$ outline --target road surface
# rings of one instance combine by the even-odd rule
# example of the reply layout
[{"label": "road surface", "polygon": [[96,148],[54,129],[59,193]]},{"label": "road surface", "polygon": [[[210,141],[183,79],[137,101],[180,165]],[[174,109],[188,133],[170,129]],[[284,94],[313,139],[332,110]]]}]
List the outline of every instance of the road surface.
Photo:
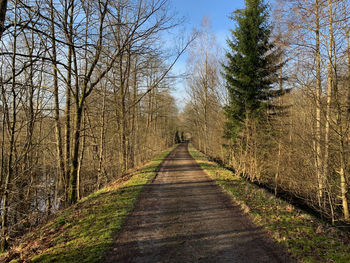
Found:
[{"label": "road surface", "polygon": [[229,196],[222,192],[221,188],[214,182],[207,175],[190,155],[186,144],[181,144],[164,160],[154,181],[146,186],[134,210],[127,220],[109,252],[107,254],[103,262],[234,262],[292,262],[282,248],[272,241],[264,231],[252,223],[248,216],[241,211],[238,205],[233,204]]}]

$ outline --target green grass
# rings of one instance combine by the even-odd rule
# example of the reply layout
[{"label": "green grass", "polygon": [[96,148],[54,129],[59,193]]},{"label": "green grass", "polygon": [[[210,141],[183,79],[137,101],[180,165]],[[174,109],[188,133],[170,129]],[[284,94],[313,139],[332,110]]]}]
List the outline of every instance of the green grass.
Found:
[{"label": "green grass", "polygon": [[269,192],[254,185],[237,176],[232,172],[210,161],[201,153],[190,146],[190,153],[193,157],[206,172],[211,177],[216,180],[221,187],[238,203],[241,205],[242,209],[250,215],[256,225],[263,226],[272,237],[279,243],[286,247],[293,256],[302,262],[350,262],[350,245],[349,239],[344,232],[328,225],[309,214],[294,207],[285,201],[277,198]]},{"label": "green grass", "polygon": [[164,152],[140,170],[124,180],[120,180],[92,194],[81,200],[75,205],[68,208],[58,213],[54,219],[43,225],[25,236],[19,244],[11,249],[0,261],[22,262],[24,260],[32,262],[65,262],[69,263],[80,262],[100,262],[104,255],[111,245],[122,225],[126,217],[133,209],[139,194],[147,182],[154,177],[155,171],[166,155],[170,153],[172,149]]}]

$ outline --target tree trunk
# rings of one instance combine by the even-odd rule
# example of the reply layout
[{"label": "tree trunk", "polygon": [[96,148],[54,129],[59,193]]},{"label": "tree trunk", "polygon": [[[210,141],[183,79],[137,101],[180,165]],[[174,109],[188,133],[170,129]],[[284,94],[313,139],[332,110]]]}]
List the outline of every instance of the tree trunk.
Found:
[{"label": "tree trunk", "polygon": [[[67,71],[66,95],[65,110],[65,172],[64,189],[66,202],[68,199],[68,189],[70,173],[69,169],[71,160],[71,100],[72,78],[72,73],[73,67],[72,69],[73,57],[73,27],[74,5],[74,1],[65,0],[65,23],[69,26],[65,29],[66,31],[66,41],[68,42]],[[70,5],[70,13],[68,7]]]},{"label": "tree trunk", "polygon": [[52,52],[52,58],[53,64],[52,62],[54,94],[55,108],[54,112],[55,114],[55,118],[56,140],[57,160],[58,174],[58,181],[64,186],[65,178],[64,180],[65,175],[64,158],[63,153],[62,136],[60,119],[60,115],[59,94],[58,79],[57,60],[56,45],[55,36],[54,11],[53,0],[50,1],[51,26],[51,30]]},{"label": "tree trunk", "polygon": [[[349,153],[346,149],[348,146],[349,129],[350,111],[350,48],[350,41],[349,28],[347,22],[348,11],[347,6],[344,0],[342,0],[343,8],[344,30],[344,34],[346,39],[347,49],[346,53],[347,65],[348,86],[347,89],[347,98],[346,100],[347,106],[343,112],[338,92],[338,88],[336,94],[338,111],[337,126],[341,129],[338,133],[339,141],[339,149],[340,167],[338,172],[340,179],[340,184],[341,196],[344,220],[346,221],[350,221],[349,206],[349,201],[347,195],[348,191],[347,172],[347,161],[349,157]],[[344,121],[342,118],[342,114],[344,114]]]},{"label": "tree trunk", "polygon": [[104,173],[103,164],[104,149],[105,139],[105,127],[106,101],[106,97],[107,89],[106,84],[103,88],[103,96],[102,107],[101,118],[100,135],[98,159],[99,159],[98,170],[97,175],[96,186],[96,190],[99,190],[101,186],[101,178]]},{"label": "tree trunk", "polygon": [[[73,150],[73,154],[71,160],[71,165],[69,182],[68,191],[68,202],[69,204],[73,204],[77,202],[78,198],[77,180],[78,172],[79,151],[80,145],[81,128],[82,114],[83,111],[82,106],[83,103],[79,103],[77,106],[77,109],[74,121],[74,127]],[[83,101],[83,99],[80,100]]]},{"label": "tree trunk", "polygon": [[[131,130],[131,138],[130,155],[131,159],[130,161],[132,166],[134,167],[138,163],[136,159],[135,153],[136,145],[136,139],[137,127],[136,123],[137,113],[138,104],[137,104],[133,107],[132,111]],[[133,102],[134,104],[137,100],[138,93],[137,80],[137,59],[135,56],[135,60],[133,79]]]},{"label": "tree trunk", "polygon": [[342,204],[344,219],[346,221],[350,221],[349,208],[347,194],[348,190],[346,174],[346,170],[345,149],[344,144],[343,137],[341,134],[339,139],[340,153],[340,168],[338,172],[338,173],[340,177],[340,182],[341,196]]},{"label": "tree trunk", "polygon": [[331,111],[332,93],[334,81],[333,57],[334,46],[333,23],[333,19],[332,0],[328,0],[329,16],[329,35],[328,58],[328,78],[327,95],[326,108],[325,125],[324,154],[323,173],[322,184],[324,184],[324,181],[327,180],[329,171],[329,141],[330,133]]},{"label": "tree trunk", "polygon": [[319,0],[315,0],[316,16],[316,22],[315,20],[316,28],[316,135],[315,142],[316,158],[315,162],[316,172],[318,184],[318,194],[317,196],[319,205],[321,206],[321,201],[323,198],[323,187],[324,189],[323,181],[322,168],[322,164],[321,155],[322,157],[321,148],[321,96],[322,92],[321,75],[321,68],[320,33],[320,20],[319,16],[320,12],[319,8],[320,8]]},{"label": "tree trunk", "polygon": [[126,93],[125,80],[123,74],[123,68],[122,55],[121,58],[119,62],[119,68],[120,88],[121,93],[120,100],[120,108],[121,106],[120,113],[120,123],[121,121],[120,130],[121,147],[122,157],[122,167],[121,171],[123,175],[128,168],[128,164],[127,155],[128,157],[127,150],[127,139],[126,134],[127,130],[126,109],[126,104],[125,106],[126,100]]},{"label": "tree trunk", "polygon": [[1,238],[0,251],[2,252],[6,250],[8,246],[8,223],[9,195],[10,187],[14,173],[14,162],[13,162],[15,146],[15,139],[17,116],[17,106],[16,99],[17,101],[16,84],[16,62],[17,40],[17,2],[16,0],[14,14],[15,12],[14,23],[14,32],[12,62],[12,85],[11,89],[13,98],[12,105],[12,123],[11,123],[9,114],[7,118],[10,135],[9,146],[9,153],[7,167],[7,173],[5,177],[4,188],[2,198],[1,228]]},{"label": "tree trunk", "polygon": [[83,125],[83,135],[82,142],[81,151],[78,164],[77,173],[77,185],[76,189],[77,193],[77,200],[80,200],[81,196],[80,190],[81,174],[81,169],[83,162],[85,150],[86,138],[86,111],[83,110],[82,116],[83,120],[82,119]]},{"label": "tree trunk", "polygon": [[[279,120],[279,124],[278,131],[279,131],[278,138],[278,149],[277,164],[275,176],[274,181],[275,181],[275,185],[274,192],[276,197],[277,195],[278,187],[278,183],[280,172],[281,155],[282,141],[282,125],[283,127],[282,119]],[[279,74],[279,88],[282,93],[283,91],[283,70],[281,67]],[[282,106],[282,100],[280,96],[278,99],[278,103],[281,108]]]}]

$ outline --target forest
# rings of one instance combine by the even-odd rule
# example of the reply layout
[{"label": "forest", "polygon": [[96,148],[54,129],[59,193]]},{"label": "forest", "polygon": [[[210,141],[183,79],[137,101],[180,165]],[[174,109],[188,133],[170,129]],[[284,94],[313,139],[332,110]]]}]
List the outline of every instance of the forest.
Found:
[{"label": "forest", "polygon": [[[260,29],[263,34],[270,36],[268,40],[261,38],[262,46],[268,46],[261,54],[261,63],[265,63],[265,70],[256,84],[256,76],[232,65],[246,65],[245,56],[249,56],[249,41],[242,35],[252,26],[244,22],[240,13],[234,13],[233,17],[240,27],[232,31],[232,38],[227,41],[231,51],[218,57],[213,35],[208,27],[204,27],[201,36],[194,41],[200,47],[193,50],[195,59],[191,63],[188,85],[191,100],[186,106],[183,114],[185,128],[193,133],[193,144],[205,154],[230,167],[238,174],[253,182],[266,187],[275,193],[294,199],[312,209],[335,224],[345,224],[349,222],[349,200],[350,118],[350,27],[349,20],[350,8],[349,1],[291,0],[289,1],[277,1],[272,7],[269,23],[273,24],[272,31],[262,23]],[[246,82],[250,85],[259,85],[262,95],[242,91]],[[254,67],[250,71],[257,72],[258,68]],[[262,6],[263,10],[268,10],[267,6]],[[243,79],[254,76],[252,80]]]},{"label": "forest", "polygon": [[173,144],[176,127],[177,109],[170,92],[172,81],[169,71],[191,40],[184,40],[170,51],[162,47],[161,34],[165,31],[171,31],[180,23],[167,8],[167,1],[82,1],[71,0],[24,1],[8,1],[1,46],[1,137],[0,142],[1,146],[1,237],[5,239],[38,222],[61,207],[71,204],[148,160],[157,153]]},{"label": "forest", "polygon": [[[188,34],[181,31],[182,19],[171,9],[171,0],[0,0],[0,147],[1,249],[4,250],[12,239],[43,220],[60,209],[77,203],[80,199],[137,169],[156,155],[177,143],[190,138],[194,147],[215,161],[231,169],[246,180],[266,188],[273,193],[306,207],[335,225],[345,226],[350,223],[349,205],[350,171],[350,0],[276,0],[269,4],[256,0],[246,0],[247,9],[233,11],[228,21],[232,26],[225,48],[219,45],[211,28],[209,18],[203,17],[202,27]],[[172,94],[178,78],[186,78],[187,104],[181,110]],[[188,55],[185,76],[177,76],[171,69],[186,51]],[[176,35],[176,40],[171,41],[164,35]]]}]

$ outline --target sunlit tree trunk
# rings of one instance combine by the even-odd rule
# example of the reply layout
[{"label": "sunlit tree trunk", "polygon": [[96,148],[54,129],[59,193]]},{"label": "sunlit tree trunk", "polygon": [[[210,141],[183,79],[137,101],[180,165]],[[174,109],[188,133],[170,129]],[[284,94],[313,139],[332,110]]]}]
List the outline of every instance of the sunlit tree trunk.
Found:
[{"label": "sunlit tree trunk", "polygon": [[14,6],[14,27],[12,49],[12,76],[11,93],[12,97],[11,116],[8,110],[7,123],[9,134],[9,148],[8,153],[7,172],[5,176],[4,186],[3,191],[2,197],[1,230],[1,238],[0,251],[5,251],[7,248],[8,228],[9,224],[8,220],[9,204],[9,197],[10,187],[14,174],[14,163],[15,139],[17,119],[17,102],[16,79],[16,63],[17,41],[17,1],[15,1]]},{"label": "sunlit tree trunk", "polygon": [[59,179],[57,179],[61,182],[60,184],[64,185],[65,179],[65,174],[64,159],[63,152],[62,137],[60,117],[59,93],[58,79],[57,56],[55,36],[55,27],[54,20],[55,22],[54,9],[53,0],[50,1],[51,29],[51,35],[52,53],[51,57],[52,61],[53,81],[54,97],[55,106],[54,113],[56,133],[56,141],[57,159],[58,175]]},{"label": "sunlit tree trunk", "polygon": [[65,114],[65,170],[64,185],[65,201],[69,200],[68,199],[68,185],[70,172],[69,168],[71,159],[71,96],[72,82],[73,60],[74,49],[73,42],[73,38],[74,6],[75,8],[74,0],[65,0],[65,15],[64,19],[67,26],[65,29],[65,34],[66,40],[68,44],[67,65],[66,89]]},{"label": "sunlit tree trunk", "polygon": [[350,217],[348,199],[347,195],[348,193],[347,170],[347,166],[349,155],[346,149],[349,145],[348,144],[349,129],[350,113],[350,54],[350,39],[348,22],[347,17],[348,16],[347,7],[345,0],[342,1],[343,5],[344,33],[346,39],[347,49],[346,53],[347,67],[347,74],[348,80],[347,89],[348,87],[347,94],[348,98],[346,99],[347,107],[344,113],[344,121],[342,118],[342,113],[343,113],[340,100],[338,92],[336,95],[338,111],[337,124],[340,130],[338,133],[339,141],[339,149],[340,167],[338,173],[340,177],[340,181],[341,197],[343,210],[344,220],[350,221]]},{"label": "sunlit tree trunk", "polygon": [[334,70],[333,66],[334,50],[334,44],[333,21],[333,17],[332,0],[328,0],[329,22],[329,34],[328,57],[328,68],[327,66],[328,73],[328,77],[327,96],[326,105],[325,128],[324,151],[323,176],[323,180],[322,184],[324,184],[324,180],[328,179],[329,167],[329,149],[330,131],[331,115],[331,111],[332,93],[334,85]]},{"label": "sunlit tree trunk", "polygon": [[83,135],[82,141],[81,152],[79,158],[78,166],[77,171],[77,199],[78,201],[81,197],[81,191],[80,193],[81,187],[80,188],[81,179],[81,171],[83,163],[84,156],[86,145],[86,121],[87,123],[86,116],[86,109],[85,111],[83,110],[83,126],[82,137]]},{"label": "sunlit tree trunk", "polygon": [[103,163],[104,159],[104,155],[105,137],[105,128],[106,120],[105,122],[106,111],[106,107],[107,85],[103,85],[103,92],[102,105],[102,109],[100,123],[100,131],[99,140],[98,165],[97,178],[96,189],[99,190],[101,186],[101,179],[104,173]]},{"label": "sunlit tree trunk", "polygon": [[[135,105],[132,110],[131,125],[131,140],[130,138],[131,144],[130,150],[131,162],[131,166],[133,167],[138,163],[135,148],[136,150],[136,144],[137,124],[136,126],[137,118],[137,113],[138,105]],[[132,101],[135,102],[137,101],[138,92],[137,79],[137,71],[138,73],[137,64],[137,56],[135,56],[133,76],[133,81],[132,79],[133,85],[133,97]]]},{"label": "sunlit tree trunk", "polygon": [[323,189],[324,187],[323,183],[322,166],[322,161],[321,156],[322,158],[321,147],[321,96],[322,92],[321,75],[321,61],[320,38],[320,16],[319,18],[320,10],[320,5],[319,0],[315,0],[315,21],[316,45],[315,49],[316,55],[316,140],[315,138],[316,157],[315,164],[316,168],[316,172],[318,183],[318,201],[320,206],[323,196]]},{"label": "sunlit tree trunk", "polygon": [[[105,20],[108,8],[107,8],[109,1],[105,2],[99,2],[97,12],[98,16],[98,20],[94,21],[90,21],[90,17],[86,17],[86,26],[85,30],[89,30],[90,24],[96,23],[98,26],[98,36],[94,46],[94,53],[91,59],[86,56],[84,58],[84,65],[86,65],[85,72],[83,72],[82,81],[79,82],[80,77],[76,79],[74,99],[75,101],[75,113],[72,155],[70,169],[70,174],[68,192],[68,203],[73,204],[77,202],[78,196],[77,182],[79,158],[81,134],[82,115],[86,100],[93,90],[96,85],[99,84],[106,74],[110,71],[120,54],[120,50],[116,51],[103,71],[96,70],[97,65],[101,60],[101,56],[103,48],[103,33],[105,29]],[[86,2],[87,7],[84,10],[86,16],[96,17],[90,14],[92,2]],[[73,48],[73,59],[75,72],[78,72],[77,55]],[[87,41],[85,42],[86,48],[91,44]],[[76,78],[79,76],[76,73]]]},{"label": "sunlit tree trunk", "polygon": [[[278,150],[277,161],[275,177],[274,179],[275,183],[274,191],[275,195],[277,195],[278,187],[278,182],[280,174],[281,155],[282,141],[282,139],[281,134],[280,134],[279,134],[278,143]],[[279,74],[279,88],[282,93],[283,90],[283,70],[281,67]],[[279,133],[280,133],[282,133],[282,120],[280,120],[279,123],[279,130],[278,128]],[[280,98],[278,98],[278,104],[281,108],[282,106],[282,99]]]}]

